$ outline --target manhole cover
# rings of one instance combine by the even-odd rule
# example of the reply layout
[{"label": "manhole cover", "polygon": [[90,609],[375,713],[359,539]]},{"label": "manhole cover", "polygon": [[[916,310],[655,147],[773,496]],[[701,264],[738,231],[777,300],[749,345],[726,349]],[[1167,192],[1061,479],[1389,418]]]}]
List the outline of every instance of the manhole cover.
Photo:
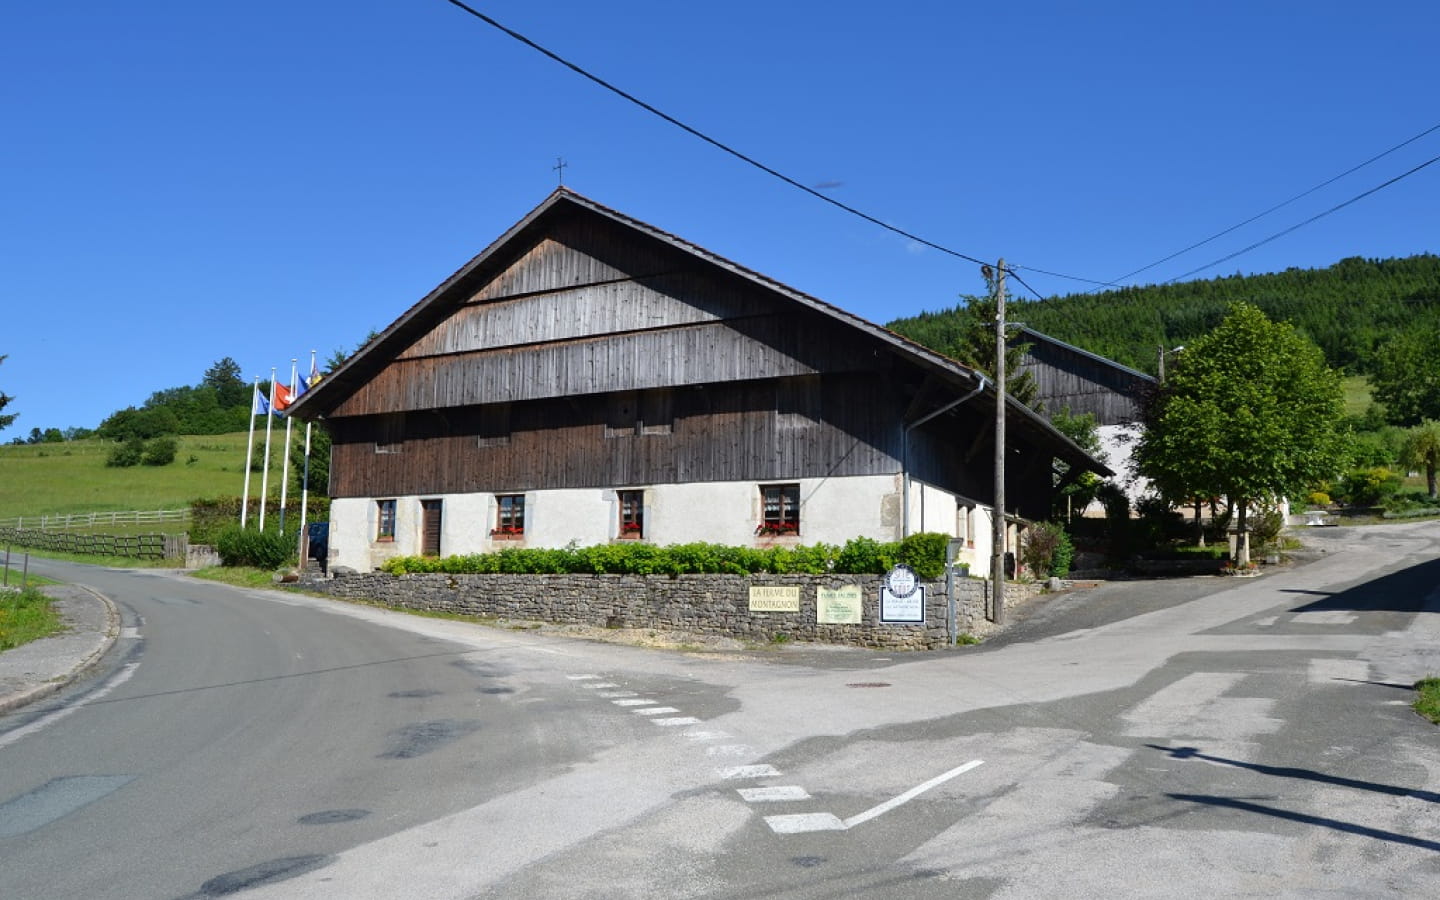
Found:
[{"label": "manhole cover", "polygon": [[852,688],[881,688],[890,687],[891,683],[881,682],[858,682],[854,683],[847,683],[846,686]]}]

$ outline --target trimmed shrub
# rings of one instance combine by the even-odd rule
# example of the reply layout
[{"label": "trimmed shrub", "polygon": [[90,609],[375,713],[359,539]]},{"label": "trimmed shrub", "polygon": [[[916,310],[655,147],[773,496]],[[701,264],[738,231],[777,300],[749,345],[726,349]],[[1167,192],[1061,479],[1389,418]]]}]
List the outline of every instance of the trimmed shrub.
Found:
[{"label": "trimmed shrub", "polygon": [[857,537],[848,541],[838,554],[834,572],[846,574],[880,574],[889,570],[898,560],[898,544],[882,543],[867,537]]},{"label": "trimmed shrub", "polygon": [[[188,537],[193,544],[216,544],[221,533],[239,521],[241,497],[224,497],[211,499],[198,499],[190,501],[191,517]],[[311,496],[307,505],[307,522],[326,522],[329,516],[330,502],[328,498]],[[290,525],[292,516],[297,528],[300,516],[300,504],[298,498],[290,497],[286,505],[286,524]],[[258,497],[251,497],[249,502],[248,517],[250,521],[258,521],[260,501]],[[266,517],[279,516],[272,499]]]},{"label": "trimmed shrub", "polygon": [[899,561],[913,569],[918,577],[924,580],[934,580],[944,576],[946,553],[949,537],[940,533],[922,532],[906,537],[899,545]]},{"label": "trimmed shrub", "polygon": [[916,534],[901,543],[881,543],[868,538],[854,538],[842,548],[825,544],[764,548],[740,547],[699,542],[661,547],[640,542],[618,542],[581,548],[570,546],[561,549],[507,548],[494,553],[444,557],[394,557],[384,562],[380,569],[391,574],[423,573],[476,574],[679,574],[884,574],[898,561],[910,565],[921,578],[931,580],[942,577],[948,537],[942,534]]},{"label": "trimmed shrub", "polygon": [[253,527],[242,528],[236,523],[221,531],[214,544],[224,566],[247,566],[262,569],[275,569],[295,561],[298,534],[294,529],[283,533],[277,530],[262,532]]},{"label": "trimmed shrub", "polygon": [[1382,500],[1398,491],[1403,480],[1388,468],[1382,466],[1370,468],[1358,468],[1346,473],[1338,487],[1341,497],[1353,506],[1377,506]]}]

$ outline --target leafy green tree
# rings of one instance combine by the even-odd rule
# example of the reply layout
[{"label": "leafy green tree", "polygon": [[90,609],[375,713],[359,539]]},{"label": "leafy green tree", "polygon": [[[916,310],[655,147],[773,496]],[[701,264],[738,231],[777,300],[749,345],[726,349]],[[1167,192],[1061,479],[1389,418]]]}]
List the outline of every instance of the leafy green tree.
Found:
[{"label": "leafy green tree", "polygon": [[97,431],[97,436],[108,440],[125,441],[135,437],[145,440],[163,435],[180,433],[180,420],[170,408],[162,406],[139,409],[132,406],[116,412],[102,422]]},{"label": "leafy green tree", "polygon": [[1310,484],[1334,475],[1343,457],[1343,442],[1336,426],[1343,408],[1339,374],[1326,365],[1320,349],[1288,324],[1273,322],[1255,306],[1236,302],[1218,328],[1190,344],[1145,411],[1145,430],[1136,448],[1137,467],[1166,497],[1227,496],[1239,510],[1239,527],[1245,530],[1247,506],[1259,500],[1296,494]]},{"label": "leafy green tree", "polygon": [[139,464],[143,458],[145,447],[144,439],[135,435],[131,435],[113,447],[107,457],[105,465],[109,467],[131,467]]},{"label": "leafy green tree", "polygon": [[250,386],[243,380],[240,365],[232,358],[227,356],[217,361],[203,374],[202,386],[214,389],[218,407],[227,408],[247,404],[250,398]]},{"label": "leafy green tree", "polygon": [[1399,457],[1400,463],[1408,468],[1423,468],[1426,474],[1428,494],[1434,500],[1437,496],[1437,467],[1440,467],[1440,422],[1433,420],[1426,420],[1406,433]]},{"label": "leafy green tree", "polygon": [[174,437],[162,436],[145,442],[140,462],[147,466],[164,466],[173,462],[179,445]]},{"label": "leafy green tree", "polygon": [[[1086,471],[1072,480],[1068,479],[1070,465],[1057,460],[1054,476],[1055,484],[1063,484],[1056,498],[1056,513],[1068,518],[1083,511],[1096,497],[1102,480],[1095,473]],[[1089,455],[1103,461],[1105,456],[1099,436],[1096,418],[1093,413],[1071,414],[1068,406],[1050,416],[1052,425]]]},{"label": "leafy green tree", "polygon": [[[309,491],[311,495],[324,495],[328,493],[331,438],[324,422],[315,422],[312,427],[308,474]],[[297,421],[297,428],[300,433],[290,448],[290,466],[292,489],[297,497],[304,488],[306,473],[304,426]]]},{"label": "leafy green tree", "polygon": [[[10,425],[17,418],[17,414],[0,414],[0,430],[2,430]],[[2,411],[14,398],[0,391],[0,411]],[[0,364],[8,357],[0,354]]]},{"label": "leafy green tree", "polygon": [[[970,367],[993,377],[997,370],[995,324],[998,305],[994,279],[987,279],[991,287],[990,293],[984,297],[967,296],[966,316],[962,321],[962,328],[954,343],[942,351]],[[1030,372],[1020,371],[1020,366],[1028,350],[1029,344],[1007,344],[1005,356],[1006,392],[1020,402],[1039,411],[1040,405],[1036,399],[1038,386]]]},{"label": "leafy green tree", "polygon": [[1371,381],[1374,398],[1384,405],[1390,423],[1403,426],[1415,426],[1425,419],[1440,419],[1440,327],[1422,331],[1405,332],[1394,336],[1377,351]]}]

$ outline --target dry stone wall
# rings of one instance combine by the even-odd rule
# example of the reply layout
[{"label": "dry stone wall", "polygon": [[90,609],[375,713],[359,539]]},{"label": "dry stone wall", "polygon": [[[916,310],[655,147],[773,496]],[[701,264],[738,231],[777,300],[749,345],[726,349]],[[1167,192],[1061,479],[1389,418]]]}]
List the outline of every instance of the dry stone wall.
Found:
[{"label": "dry stone wall", "polygon": [[[932,649],[947,644],[947,599],[944,582],[927,583],[926,624],[879,623],[879,576],[761,576],[715,575],[653,576],[621,575],[456,575],[434,574],[394,575],[376,572],[307,580],[307,587],[339,597],[371,601],[398,608],[488,617],[607,627],[673,629],[761,642],[783,639],[894,649]],[[960,577],[956,582],[957,632],[981,635],[991,630],[985,616],[989,582]],[[841,588],[859,584],[864,595],[860,624],[822,624],[817,621],[817,588]],[[752,612],[749,607],[750,586],[798,586],[799,612]],[[1022,601],[1039,590],[1035,585],[1007,585],[1007,603]]]}]

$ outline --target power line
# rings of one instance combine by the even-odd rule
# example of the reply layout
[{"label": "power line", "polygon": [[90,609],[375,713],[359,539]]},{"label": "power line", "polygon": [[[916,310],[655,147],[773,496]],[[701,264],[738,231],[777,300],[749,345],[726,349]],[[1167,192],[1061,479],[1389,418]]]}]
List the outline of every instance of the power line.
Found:
[{"label": "power line", "polygon": [[1115,282],[1123,282],[1134,276],[1178,257],[1239,229],[1287,206],[1355,172],[1440,129],[1440,124],[1436,124],[1400,143],[1343,172],[1230,227],[1190,245],[1167,256],[1117,278]]},{"label": "power line", "polygon": [[1440,156],[1436,156],[1389,180],[1307,219],[1239,250],[1168,280],[1164,284],[1170,284],[1220,264],[1273,241],[1327,216],[1410,176],[1439,161]]},{"label": "power line", "polygon": [[[571,70],[577,74],[714,147],[822,201],[893,233],[948,255],[980,265],[987,265],[984,261],[906,231],[824,194],[776,170],[683,122],[603,79],[459,0],[445,1]],[[1051,276],[1093,284],[1111,286],[1107,283],[1049,271],[1030,269]]]}]

